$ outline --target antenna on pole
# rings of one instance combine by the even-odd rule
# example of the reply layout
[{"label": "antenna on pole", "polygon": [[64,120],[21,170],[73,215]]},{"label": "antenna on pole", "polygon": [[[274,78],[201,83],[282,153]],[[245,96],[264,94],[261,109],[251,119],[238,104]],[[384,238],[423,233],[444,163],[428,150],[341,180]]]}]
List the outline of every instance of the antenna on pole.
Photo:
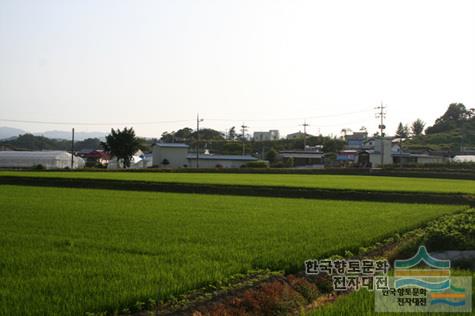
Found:
[{"label": "antenna on pole", "polygon": [[383,103],[381,100],[381,105],[375,108],[375,109],[379,111],[376,113],[376,118],[380,118],[380,123],[378,127],[380,130],[381,150],[381,167],[383,167],[384,161],[384,131],[386,127],[384,124],[384,119],[386,118],[386,114],[385,110],[387,107],[383,105]]},{"label": "antenna on pole", "polygon": [[311,125],[308,124],[308,122],[307,124],[305,120],[304,123],[302,125],[304,128],[304,151],[306,148],[306,140],[307,136],[306,127]]},{"label": "antenna on pole", "polygon": [[242,156],[246,155],[245,154],[245,133],[249,127],[250,126],[246,126],[244,123],[241,125],[242,137]]},{"label": "antenna on pole", "polygon": [[199,168],[199,152],[200,134],[199,135],[200,128],[200,122],[204,121],[204,119],[200,119],[199,114],[198,112],[197,115],[197,135],[196,152],[196,168]]}]

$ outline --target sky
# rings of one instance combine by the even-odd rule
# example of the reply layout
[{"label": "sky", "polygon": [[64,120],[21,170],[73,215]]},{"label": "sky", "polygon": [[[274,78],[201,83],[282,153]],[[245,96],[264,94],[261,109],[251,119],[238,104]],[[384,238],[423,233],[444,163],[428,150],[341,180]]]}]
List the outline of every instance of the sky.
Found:
[{"label": "sky", "polygon": [[248,125],[249,132],[279,129],[282,135],[303,130],[302,123],[308,122],[308,134],[339,135],[344,127],[357,131],[364,125],[373,134],[380,123],[375,117],[375,107],[382,103],[387,106],[386,123],[388,134],[393,134],[399,122],[408,123],[420,118],[429,124],[442,115],[450,103],[461,102],[468,107],[475,107],[475,0],[329,0],[325,1],[309,0],[214,0],[133,0],[69,0],[0,0],[0,125],[25,129],[32,132],[52,130],[107,131],[111,128],[134,127],[138,135],[152,137],[187,126],[195,128],[197,112],[204,120],[200,126],[224,131],[233,126]]}]

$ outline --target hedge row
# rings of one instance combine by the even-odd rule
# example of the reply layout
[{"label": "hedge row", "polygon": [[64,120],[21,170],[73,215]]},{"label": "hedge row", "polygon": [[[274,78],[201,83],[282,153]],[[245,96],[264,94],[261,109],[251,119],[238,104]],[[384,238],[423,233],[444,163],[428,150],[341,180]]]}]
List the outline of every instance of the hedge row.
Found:
[{"label": "hedge row", "polygon": [[475,171],[475,162],[448,162],[446,163],[436,163],[414,164],[408,164],[402,165],[396,164],[385,166],[385,169],[416,169],[421,170],[419,169],[436,170],[445,170],[443,171],[451,170],[455,171],[456,170],[466,171],[468,170]]}]

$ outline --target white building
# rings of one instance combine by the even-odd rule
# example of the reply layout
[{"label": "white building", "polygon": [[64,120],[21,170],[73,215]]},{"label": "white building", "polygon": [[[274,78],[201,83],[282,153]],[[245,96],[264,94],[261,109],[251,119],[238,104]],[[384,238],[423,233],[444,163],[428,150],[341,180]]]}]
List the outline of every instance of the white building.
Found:
[{"label": "white building", "polygon": [[197,160],[196,153],[188,153],[189,146],[185,144],[173,143],[157,143],[153,145],[152,160],[152,164],[154,167],[167,168],[180,168],[184,167],[197,168],[197,161],[200,168],[214,168],[218,167],[227,168],[238,168],[249,162],[256,161],[259,159],[248,155],[218,155],[206,153],[200,153]]},{"label": "white building", "polygon": [[279,140],[280,136],[279,131],[277,130],[270,130],[266,132],[264,131],[257,131],[253,133],[253,140],[256,141],[270,141]]},{"label": "white building", "polygon": [[152,156],[152,166],[157,167],[173,168],[188,167],[189,163],[187,157],[189,146],[185,144],[177,143],[156,143],[153,145]]},{"label": "white building", "polygon": [[[381,167],[381,161],[383,165],[389,165],[393,164],[393,156],[392,158],[393,151],[392,138],[386,138],[382,139],[380,138],[370,138],[364,142],[362,148],[364,153],[370,154],[367,156],[360,154],[358,160],[358,162],[362,164],[368,163],[373,168],[377,168]],[[363,157],[369,157],[369,162],[361,161]]]},{"label": "white building", "polygon": [[458,156],[454,156],[452,160],[454,162],[474,162],[475,164],[475,155],[456,155]]},{"label": "white building", "polygon": [[73,168],[82,168],[85,166],[85,162],[82,158],[74,156],[67,152],[63,151],[0,151],[0,168],[31,168],[40,166],[46,169],[58,169],[71,168],[71,159],[73,159]]}]

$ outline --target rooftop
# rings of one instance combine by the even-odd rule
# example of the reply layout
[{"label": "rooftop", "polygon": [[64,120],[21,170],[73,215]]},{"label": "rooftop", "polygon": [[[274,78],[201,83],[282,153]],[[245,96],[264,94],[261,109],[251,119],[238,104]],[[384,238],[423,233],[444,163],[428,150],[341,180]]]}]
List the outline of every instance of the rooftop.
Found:
[{"label": "rooftop", "polygon": [[296,158],[322,158],[324,155],[324,153],[315,151],[307,151],[299,150],[301,151],[295,150],[293,151],[280,151],[279,153],[282,157],[287,158],[291,157]]},{"label": "rooftop", "polygon": [[281,154],[307,154],[316,155],[321,154],[323,153],[319,150],[283,150],[278,152]]},{"label": "rooftop", "polygon": [[453,160],[457,162],[475,162],[475,155],[458,155],[454,157]]},{"label": "rooftop", "polygon": [[189,145],[181,143],[154,143],[154,147],[155,146],[166,148],[189,148]]},{"label": "rooftop", "polygon": [[422,157],[431,158],[439,158],[444,156],[439,155],[435,155],[424,153],[409,153],[405,152],[403,153],[393,153],[392,156],[401,157],[417,157],[424,158]]},{"label": "rooftop", "polygon": [[337,153],[339,154],[356,154],[360,151],[357,150],[347,149],[346,150],[342,150]]},{"label": "rooftop", "polygon": [[[249,155],[218,155],[210,154],[208,155],[200,154],[199,157],[200,160],[227,160],[248,161],[255,161],[259,159]],[[187,155],[187,159],[196,160],[196,153],[194,154],[192,153]]]},{"label": "rooftop", "polygon": [[355,132],[355,133],[347,135],[345,137],[346,140],[365,140],[367,137],[368,136],[366,132]]},{"label": "rooftop", "polygon": [[71,157],[71,154],[65,151],[0,151],[0,158],[52,158],[67,157]]}]

